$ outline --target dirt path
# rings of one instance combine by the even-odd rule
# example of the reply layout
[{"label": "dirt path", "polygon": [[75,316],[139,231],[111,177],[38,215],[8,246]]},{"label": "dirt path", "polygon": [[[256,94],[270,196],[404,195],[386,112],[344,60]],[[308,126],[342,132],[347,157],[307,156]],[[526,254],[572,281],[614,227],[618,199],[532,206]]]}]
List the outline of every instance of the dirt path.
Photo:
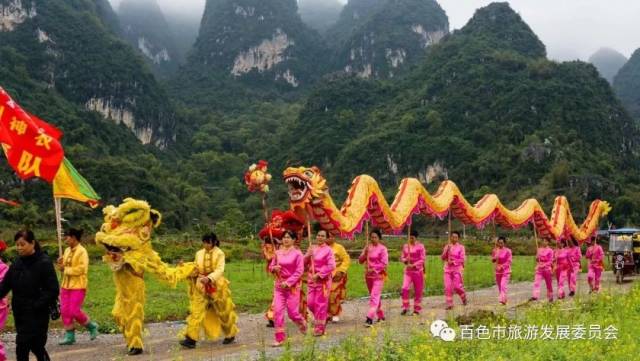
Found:
[{"label": "dirt path", "polygon": [[[101,361],[122,360],[126,359],[167,361],[172,360],[254,360],[262,355],[275,356],[283,350],[269,347],[273,340],[273,329],[265,327],[264,315],[240,314],[238,325],[241,331],[235,344],[224,346],[217,342],[200,342],[195,350],[184,350],[178,345],[176,335],[184,324],[177,322],[147,324],[148,332],[145,336],[145,353],[141,356],[130,358],[124,356],[126,352],[122,335],[101,335],[96,341],[89,341],[87,333],[80,333],[76,345],[63,347],[57,345],[63,334],[59,331],[52,331],[49,338],[48,347],[52,360]],[[526,303],[531,294],[532,282],[523,282],[510,285],[508,306],[502,306],[497,303],[497,291],[495,286],[468,292],[469,306],[457,305],[452,312],[454,316],[481,309],[516,314],[520,306]],[[399,316],[401,304],[400,299],[388,299],[383,301],[383,307],[387,315],[387,321],[377,326],[386,329],[401,330],[405,332],[418,328],[426,329],[432,320],[447,317],[443,296],[433,296],[423,299],[423,313],[419,316],[405,317]],[[367,299],[358,299],[345,302],[341,322],[328,325],[327,336],[320,338],[320,347],[327,347],[350,335],[365,334],[369,331],[362,325],[367,306]],[[603,275],[602,290],[616,293],[628,291],[634,282],[628,282],[622,285],[615,284],[610,271]],[[1,338],[11,360],[15,354],[15,334],[3,334]],[[301,346],[303,337],[289,323],[292,347]],[[582,273],[579,282],[578,297],[589,297],[587,293],[586,274]],[[543,289],[541,298],[547,294]]]}]

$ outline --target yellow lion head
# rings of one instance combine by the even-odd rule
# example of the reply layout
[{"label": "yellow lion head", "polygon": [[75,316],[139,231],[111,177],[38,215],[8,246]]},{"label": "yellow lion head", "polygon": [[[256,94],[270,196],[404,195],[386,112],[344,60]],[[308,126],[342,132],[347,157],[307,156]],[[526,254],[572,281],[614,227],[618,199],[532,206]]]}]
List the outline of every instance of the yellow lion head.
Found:
[{"label": "yellow lion head", "polygon": [[161,222],[161,215],[158,211],[151,209],[150,205],[145,201],[137,200],[131,198],[127,198],[117,207],[110,205],[103,209],[104,221],[99,232],[96,235],[96,243],[104,245],[110,252],[122,252],[141,248],[148,243],[151,237],[152,229],[158,227]]},{"label": "yellow lion head", "polygon": [[304,167],[289,167],[283,172],[283,177],[288,187],[289,200],[292,208],[304,208],[315,199],[319,199],[327,193],[326,179],[323,177],[319,168],[314,166],[310,168]]}]

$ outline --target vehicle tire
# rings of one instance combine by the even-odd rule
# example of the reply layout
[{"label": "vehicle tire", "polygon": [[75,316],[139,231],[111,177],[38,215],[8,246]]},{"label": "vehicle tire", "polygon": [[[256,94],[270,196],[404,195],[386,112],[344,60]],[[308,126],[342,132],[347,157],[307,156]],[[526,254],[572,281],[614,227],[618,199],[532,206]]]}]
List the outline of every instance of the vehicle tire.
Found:
[{"label": "vehicle tire", "polygon": [[621,270],[616,270],[616,283],[621,284],[623,283],[623,271]]}]

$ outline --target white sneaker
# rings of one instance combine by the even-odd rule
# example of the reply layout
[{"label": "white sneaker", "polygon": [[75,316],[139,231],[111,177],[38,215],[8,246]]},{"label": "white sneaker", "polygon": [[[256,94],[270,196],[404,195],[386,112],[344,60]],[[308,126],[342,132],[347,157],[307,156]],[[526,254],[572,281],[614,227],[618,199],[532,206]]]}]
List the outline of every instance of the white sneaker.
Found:
[{"label": "white sneaker", "polygon": [[337,323],[341,320],[340,319],[338,316],[333,316],[331,320],[332,322]]}]

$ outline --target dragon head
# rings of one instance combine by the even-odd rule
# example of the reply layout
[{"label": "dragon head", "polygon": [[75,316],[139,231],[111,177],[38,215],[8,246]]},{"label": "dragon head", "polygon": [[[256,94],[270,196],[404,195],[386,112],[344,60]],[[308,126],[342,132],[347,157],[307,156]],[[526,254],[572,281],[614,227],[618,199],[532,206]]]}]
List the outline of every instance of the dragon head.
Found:
[{"label": "dragon head", "polygon": [[320,198],[327,193],[326,179],[322,175],[320,169],[314,166],[310,168],[304,167],[290,167],[285,170],[283,174],[283,178],[287,185],[290,204],[293,208],[304,208],[314,200]]},{"label": "dragon head", "polygon": [[117,207],[110,205],[103,209],[104,221],[99,232],[96,235],[96,242],[103,245],[109,252],[122,252],[139,249],[148,244],[151,237],[152,229],[158,227],[161,222],[161,215],[158,211],[151,209],[150,205],[145,201],[137,200],[131,198],[127,198]]}]

